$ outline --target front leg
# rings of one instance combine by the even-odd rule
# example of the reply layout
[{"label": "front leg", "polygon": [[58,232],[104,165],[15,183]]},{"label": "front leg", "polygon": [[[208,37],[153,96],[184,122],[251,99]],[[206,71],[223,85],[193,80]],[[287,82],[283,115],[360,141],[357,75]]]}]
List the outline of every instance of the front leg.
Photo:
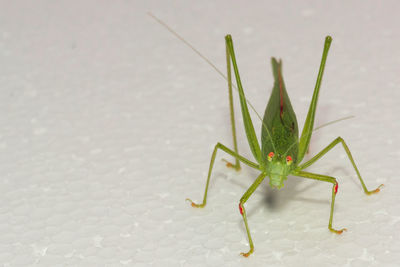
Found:
[{"label": "front leg", "polygon": [[248,189],[245,193],[240,200],[239,206],[239,210],[243,218],[249,242],[250,247],[249,251],[245,253],[241,253],[242,256],[247,257],[254,251],[254,246],[248,225],[246,213],[245,209],[243,205],[253,193],[260,184],[264,179],[266,177],[266,173],[261,173],[255,181]]},{"label": "front leg", "polygon": [[344,228],[339,230],[332,228],[333,215],[335,200],[336,195],[338,191],[338,184],[335,178],[329,176],[311,173],[309,172],[299,171],[295,171],[290,174],[301,177],[311,179],[327,182],[331,183],[333,184],[332,189],[332,196],[330,214],[329,222],[328,227],[331,232],[338,234],[340,234],[347,230],[348,229]]}]

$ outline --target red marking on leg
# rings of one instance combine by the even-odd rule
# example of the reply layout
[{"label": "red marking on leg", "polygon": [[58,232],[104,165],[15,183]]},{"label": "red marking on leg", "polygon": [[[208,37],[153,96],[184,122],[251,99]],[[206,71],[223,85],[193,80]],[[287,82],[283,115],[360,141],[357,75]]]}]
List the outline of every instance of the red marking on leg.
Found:
[{"label": "red marking on leg", "polygon": [[239,210],[241,215],[243,215],[243,208],[240,202],[239,205]]},{"label": "red marking on leg", "polygon": [[338,183],[336,182],[334,189],[334,193],[337,194],[338,188]]}]

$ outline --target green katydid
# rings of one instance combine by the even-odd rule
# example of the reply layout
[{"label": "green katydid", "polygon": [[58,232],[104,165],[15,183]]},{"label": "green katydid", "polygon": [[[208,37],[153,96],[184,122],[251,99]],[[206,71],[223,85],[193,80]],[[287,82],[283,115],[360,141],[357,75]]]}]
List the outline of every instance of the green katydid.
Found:
[{"label": "green katydid", "polygon": [[[332,196],[328,228],[332,233],[340,234],[347,229],[336,230],[332,226],[333,214],[336,195],[338,191],[338,183],[335,177],[302,171],[314,163],[339,143],[341,143],[359,179],[363,189],[367,195],[379,192],[381,185],[373,191],[368,190],[363,180],[346,143],[341,137],[337,138],[321,151],[308,161],[301,163],[308,149],[314,127],[314,121],[319,92],[329,49],[332,41],[330,36],[326,37],[320,66],[314,91],[302,132],[299,139],[297,120],[288,95],[286,91],[282,75],[282,62],[272,58],[272,67],[275,83],[262,121],[261,146],[259,144],[249,112],[238,69],[231,36],[226,34],[225,39],[226,46],[227,78],[217,69],[220,74],[226,78],[228,82],[230,113],[234,148],[233,150],[220,143],[216,145],[212,154],[202,203],[197,204],[188,199],[193,207],[201,208],[206,205],[209,183],[217,151],[220,149],[235,158],[235,164],[227,162],[227,166],[240,170],[240,162],[259,170],[261,173],[240,199],[239,210],[243,218],[251,250],[240,254],[247,257],[255,250],[248,224],[244,204],[268,175],[270,187],[280,189],[289,175],[332,183]],[[250,149],[256,161],[256,163],[242,156],[238,153],[232,95],[231,64],[233,68],[237,86],[245,130]],[[151,14],[150,15],[185,43],[210,64],[215,69],[217,68],[187,42],[164,23]]]}]

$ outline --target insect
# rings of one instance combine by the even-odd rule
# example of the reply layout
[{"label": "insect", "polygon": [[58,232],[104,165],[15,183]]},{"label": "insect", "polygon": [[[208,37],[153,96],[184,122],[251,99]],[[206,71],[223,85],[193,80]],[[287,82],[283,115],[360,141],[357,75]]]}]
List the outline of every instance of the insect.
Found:
[{"label": "insect", "polygon": [[[227,162],[227,166],[240,171],[240,162],[260,171],[259,175],[254,182],[243,195],[239,202],[239,210],[244,222],[250,247],[249,252],[241,253],[245,258],[254,252],[254,246],[250,232],[246,214],[245,203],[267,176],[269,177],[269,185],[273,188],[281,189],[289,175],[331,183],[331,203],[328,227],[332,233],[340,234],[347,229],[343,228],[338,230],[332,227],[335,198],[338,191],[338,183],[336,178],[330,176],[303,171],[318,160],[338,144],[342,145],[359,179],[365,194],[369,195],[379,192],[383,184],[374,190],[369,191],[366,186],[355,163],[352,155],[346,143],[342,138],[338,137],[308,161],[302,162],[309,146],[314,127],[314,121],[319,92],[326,62],[328,53],[332,40],[330,36],[326,36],[318,75],[312,98],[302,132],[300,136],[296,117],[286,90],[282,74],[282,60],[271,59],[274,81],[273,89],[262,120],[261,139],[261,145],[258,141],[249,112],[248,105],[241,82],[233,45],[232,38],[229,34],[225,36],[228,86],[231,122],[234,148],[233,150],[220,143],[216,144],[212,154],[206,184],[203,200],[200,204],[188,199],[193,207],[202,208],[206,205],[210,179],[217,151],[221,150],[235,158],[235,164]],[[249,146],[255,160],[255,162],[238,154],[232,92],[232,65],[236,81],[245,130]],[[160,20],[149,14],[198,53],[195,49]],[[204,59],[215,68],[209,61]]]}]

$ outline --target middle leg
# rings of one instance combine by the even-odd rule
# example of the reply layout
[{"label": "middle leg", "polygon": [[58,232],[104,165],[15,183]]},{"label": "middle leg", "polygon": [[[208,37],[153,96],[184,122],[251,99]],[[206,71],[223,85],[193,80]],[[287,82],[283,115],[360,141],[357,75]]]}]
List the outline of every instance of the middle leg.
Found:
[{"label": "middle leg", "polygon": [[203,208],[206,204],[207,200],[207,196],[209,184],[210,179],[217,151],[220,149],[239,160],[240,161],[249,166],[256,169],[260,169],[259,165],[251,161],[236,153],[222,144],[221,143],[217,143],[212,154],[206,184],[204,196],[203,201],[200,205],[192,201],[191,199],[187,198],[186,200],[191,202],[191,206],[198,208]]},{"label": "middle leg", "polygon": [[346,152],[347,155],[357,175],[365,193],[368,195],[375,194],[373,193],[378,193],[383,185],[384,184],[382,184],[375,189],[370,191],[368,190],[366,186],[356,165],[352,155],[347,145],[344,140],[340,137],[338,137],[333,141],[326,147],[316,155],[308,161],[304,163],[297,167],[297,170],[302,170],[306,168],[311,165],[318,160],[334,147],[338,144],[341,143]]}]

